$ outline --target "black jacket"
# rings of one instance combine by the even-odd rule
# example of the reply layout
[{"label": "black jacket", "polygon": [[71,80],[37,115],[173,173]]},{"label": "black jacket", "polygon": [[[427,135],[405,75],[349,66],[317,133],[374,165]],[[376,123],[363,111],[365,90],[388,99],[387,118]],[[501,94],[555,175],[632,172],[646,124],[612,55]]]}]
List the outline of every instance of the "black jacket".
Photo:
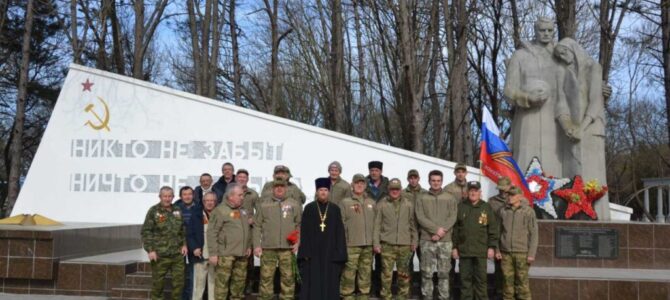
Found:
[{"label": "black jacket", "polygon": [[[217,195],[217,204],[220,204],[222,201],[227,188],[228,183],[225,181],[223,176],[221,176],[217,182],[213,185],[212,189]],[[235,176],[234,174],[230,183],[234,183],[235,181]]]}]

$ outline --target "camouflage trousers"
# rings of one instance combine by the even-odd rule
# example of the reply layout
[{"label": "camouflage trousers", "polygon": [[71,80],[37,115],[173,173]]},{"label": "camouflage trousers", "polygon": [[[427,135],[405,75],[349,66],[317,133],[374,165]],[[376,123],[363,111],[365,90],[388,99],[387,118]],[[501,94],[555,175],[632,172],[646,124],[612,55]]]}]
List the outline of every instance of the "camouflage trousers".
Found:
[{"label": "camouflage trousers", "polygon": [[459,267],[461,286],[461,300],[488,300],[487,289],[487,257],[459,257]]},{"label": "camouflage trousers", "polygon": [[432,300],[434,291],[433,274],[436,271],[438,279],[437,290],[438,288],[439,299],[443,300],[449,298],[449,273],[451,269],[451,262],[452,242],[437,242],[421,240],[420,245],[421,256],[420,265],[422,279],[421,280],[421,292],[424,298]]},{"label": "camouflage trousers", "polygon": [[350,300],[354,299],[355,288],[357,282],[360,293],[360,296],[356,299],[368,299],[370,291],[371,281],[372,260],[373,254],[372,246],[362,246],[358,247],[347,247],[348,256],[348,260],[342,273],[340,291],[341,295],[344,300]]},{"label": "camouflage trousers", "polygon": [[531,299],[531,293],[529,283],[529,266],[527,259],[527,253],[507,253],[503,252],[501,265],[503,274],[503,299]]},{"label": "camouflage trousers", "polygon": [[407,299],[409,295],[410,282],[411,276],[411,271],[409,270],[410,262],[413,256],[410,246],[404,245],[394,245],[382,243],[381,263],[383,268],[381,270],[382,274],[381,278],[382,284],[381,295],[382,299],[391,299],[393,298],[391,289],[394,265],[396,266],[398,287],[397,299]]},{"label": "camouflage trousers", "polygon": [[279,268],[280,278],[280,299],[294,299],[295,293],[295,276],[293,268],[292,261],[294,255],[290,249],[263,249],[263,250],[260,260],[260,275],[259,298],[257,299],[266,300],[273,299],[274,295],[274,275],[277,268]]},{"label": "camouflage trousers", "polygon": [[164,256],[160,257],[155,261],[151,261],[152,277],[152,285],[151,298],[152,300],[163,299],[164,293],[165,279],[168,272],[172,274],[172,299],[181,299],[185,280],[184,276],[185,272],[185,266],[184,257],[180,255],[174,256]]},{"label": "camouflage trousers", "polygon": [[244,292],[247,270],[247,266],[248,258],[243,256],[239,257],[229,256],[220,257],[216,269],[216,285],[214,290],[217,300],[226,300],[230,293],[230,300],[240,300],[245,298]]}]

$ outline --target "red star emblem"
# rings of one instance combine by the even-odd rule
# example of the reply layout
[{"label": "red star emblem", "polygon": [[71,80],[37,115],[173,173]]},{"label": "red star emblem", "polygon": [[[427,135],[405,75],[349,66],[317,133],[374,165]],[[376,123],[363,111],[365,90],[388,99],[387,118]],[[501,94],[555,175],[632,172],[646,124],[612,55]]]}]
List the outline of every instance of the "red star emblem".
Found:
[{"label": "red star emblem", "polygon": [[94,84],[91,82],[90,82],[88,78],[87,78],[85,82],[81,83],[83,87],[83,90],[81,91],[91,91],[91,88]]},{"label": "red star emblem", "polygon": [[582,177],[578,175],[574,177],[574,182],[571,188],[554,191],[554,194],[558,196],[564,200],[568,203],[568,207],[565,214],[566,219],[570,219],[574,215],[582,210],[586,214],[593,219],[596,219],[596,214],[592,206],[594,200],[587,196],[584,191],[584,185]]}]

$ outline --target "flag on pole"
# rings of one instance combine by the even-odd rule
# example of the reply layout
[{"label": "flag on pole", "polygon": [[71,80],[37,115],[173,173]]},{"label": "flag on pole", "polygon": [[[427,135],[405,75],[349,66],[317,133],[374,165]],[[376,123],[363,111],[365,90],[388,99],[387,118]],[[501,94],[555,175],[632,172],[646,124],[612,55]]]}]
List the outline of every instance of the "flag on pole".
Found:
[{"label": "flag on pole", "polygon": [[523,191],[531,206],[533,205],[531,194],[524,176],[516,162],[512,157],[512,153],[504,142],[500,137],[500,131],[488,109],[484,106],[483,110],[481,135],[482,135],[480,156],[481,166],[481,172],[487,177],[497,184],[499,177],[505,176],[509,177],[513,185],[520,187]]}]

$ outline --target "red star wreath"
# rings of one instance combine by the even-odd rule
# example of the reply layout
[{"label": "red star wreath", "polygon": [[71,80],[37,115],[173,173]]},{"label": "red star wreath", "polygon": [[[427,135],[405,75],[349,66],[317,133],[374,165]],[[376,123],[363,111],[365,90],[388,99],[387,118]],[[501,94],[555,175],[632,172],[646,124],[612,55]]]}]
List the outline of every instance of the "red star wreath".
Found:
[{"label": "red star wreath", "polygon": [[538,185],[537,186],[534,190],[531,190],[531,194],[534,200],[544,199],[547,195],[549,187],[549,182],[540,176],[538,175],[532,175],[528,177],[525,179],[530,186],[531,182],[532,182]]},{"label": "red star wreath", "polygon": [[568,203],[568,207],[565,214],[566,219],[570,219],[574,215],[582,211],[587,215],[593,219],[597,218],[596,214],[592,206],[594,200],[587,196],[584,190],[584,183],[581,176],[577,175],[574,179],[573,184],[571,188],[554,191],[553,193]]}]

